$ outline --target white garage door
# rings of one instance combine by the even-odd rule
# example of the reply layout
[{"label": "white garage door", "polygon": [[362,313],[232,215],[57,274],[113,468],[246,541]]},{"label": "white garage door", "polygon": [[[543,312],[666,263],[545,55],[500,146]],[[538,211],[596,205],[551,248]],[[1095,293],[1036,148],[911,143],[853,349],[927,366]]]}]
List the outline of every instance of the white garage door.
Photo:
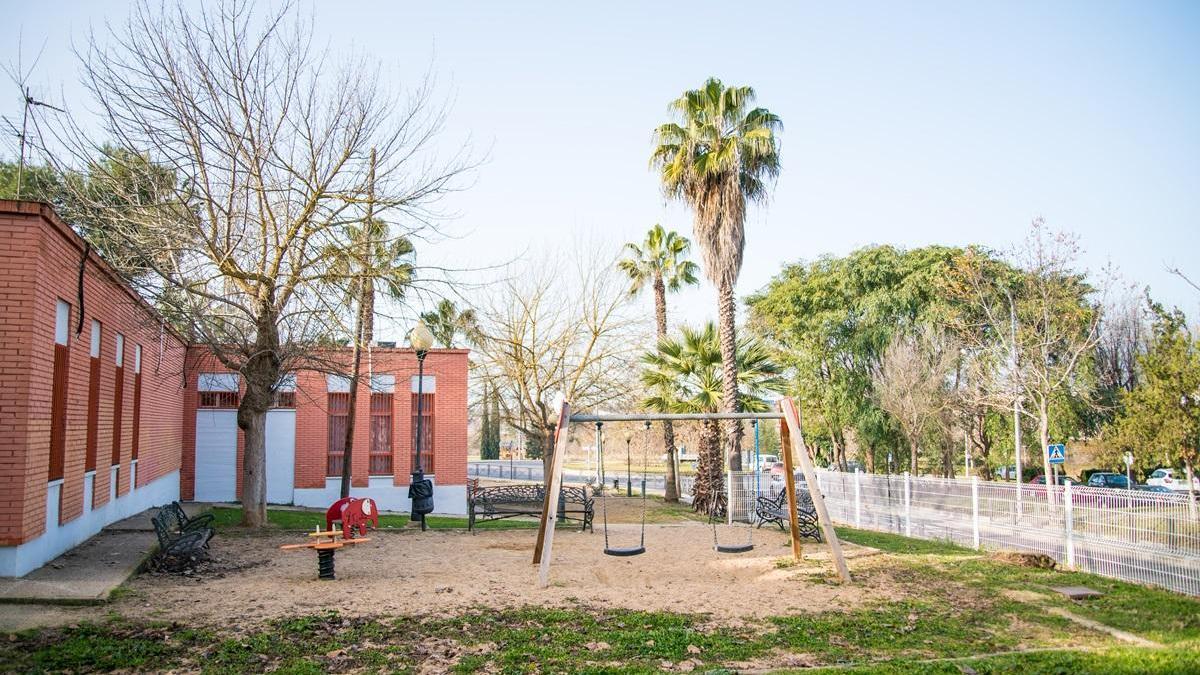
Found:
[{"label": "white garage door", "polygon": [[196,437],[195,500],[203,502],[236,502],[237,441],[236,410],[197,410]]},{"label": "white garage door", "polygon": [[266,456],[267,502],[277,504],[291,504],[293,500],[295,445],[295,410],[273,410],[267,413],[266,428]]}]

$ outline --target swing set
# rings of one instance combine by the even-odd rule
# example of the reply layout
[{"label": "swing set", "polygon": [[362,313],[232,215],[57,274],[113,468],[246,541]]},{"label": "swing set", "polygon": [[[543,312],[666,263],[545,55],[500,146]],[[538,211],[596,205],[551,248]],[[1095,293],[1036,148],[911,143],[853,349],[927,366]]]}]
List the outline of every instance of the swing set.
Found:
[{"label": "swing set", "polygon": [[[755,425],[756,447],[757,452],[757,423],[762,420],[779,420],[781,444],[786,476],[794,476],[793,456],[798,457],[826,543],[836,570],[843,583],[851,580],[844,556],[817,483],[814,467],[804,447],[798,411],[790,398],[780,399],[778,411],[761,413],[657,414],[571,414],[569,402],[562,400],[553,450],[549,489],[545,491],[533,561],[539,568],[539,587],[549,586],[549,571],[558,505],[558,496],[562,489],[562,469],[571,423],[594,422],[596,429],[596,443],[598,450],[603,448],[603,424],[607,422],[644,422],[647,437],[654,421],[750,420]],[[601,502],[604,537],[604,555],[629,557],[645,554],[647,452],[643,452],[641,521],[638,545],[614,546],[610,543],[605,492],[601,485]],[[710,512],[708,523],[712,529],[714,550],[719,553],[734,554],[749,552],[754,548],[752,523],[745,528],[748,533],[746,543],[722,544],[719,540],[716,519]],[[787,494],[793,560],[801,561],[801,549],[795,489],[788,489]]]}]

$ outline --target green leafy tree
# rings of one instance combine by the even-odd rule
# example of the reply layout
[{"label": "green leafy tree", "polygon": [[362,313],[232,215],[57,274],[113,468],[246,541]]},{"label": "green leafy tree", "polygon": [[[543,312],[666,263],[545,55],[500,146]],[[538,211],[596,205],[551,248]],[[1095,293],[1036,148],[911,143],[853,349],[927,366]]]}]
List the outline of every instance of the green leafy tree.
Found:
[{"label": "green leafy tree", "polygon": [[[672,413],[714,413],[722,410],[724,391],[722,380],[723,364],[716,328],[710,321],[701,330],[683,326],[678,337],[669,337],[659,341],[657,349],[643,356],[642,382],[652,392],[643,402],[644,407],[657,412]],[[760,341],[744,338],[738,344],[736,370],[739,383],[740,408],[757,413],[770,409],[766,396],[782,391],[784,384],[780,369],[771,359],[769,349]],[[704,420],[700,437],[696,480],[693,493],[693,509],[715,516],[724,512],[725,502],[723,465],[718,421]]]},{"label": "green leafy tree", "polygon": [[[618,262],[619,267],[631,280],[630,293],[637,296],[648,284],[653,290],[654,296],[657,337],[660,341],[667,336],[667,311],[666,296],[668,292],[677,292],[686,285],[698,285],[697,265],[688,258],[691,242],[674,231],[666,231],[659,223],[651,228],[642,244],[627,243],[625,247],[625,257]],[[669,420],[663,423],[663,445],[667,460],[665,498],[666,502],[678,502],[678,497],[675,472],[675,458],[676,450],[673,426]]]},{"label": "green leafy tree", "polygon": [[408,238],[393,236],[387,223],[380,219],[368,217],[362,224],[345,226],[342,239],[337,243],[329,244],[323,257],[329,261],[328,277],[330,284],[342,291],[345,305],[353,314],[350,344],[351,358],[350,384],[340,490],[340,497],[348,497],[351,485],[351,469],[358,389],[361,376],[362,352],[373,341],[377,294],[396,301],[402,298],[413,277],[413,247]]},{"label": "green leafy tree", "polygon": [[[701,252],[705,275],[718,289],[718,312],[722,361],[722,398],[728,412],[736,412],[740,399],[738,395],[735,285],[741,270],[745,240],[744,227],[747,205],[767,199],[769,182],[778,176],[781,163],[776,133],[783,127],[780,118],[765,108],[753,107],[756,92],[749,86],[725,86],[719,79],[710,78],[698,89],[686,91],[670,105],[675,119],[656,128],[652,165],[658,169],[664,192],[670,197],[682,200],[693,210],[695,237]],[[731,468],[740,469],[741,423],[729,424],[727,450]]]},{"label": "green leafy tree", "polygon": [[0,199],[19,199],[48,202],[58,210],[62,208],[63,188],[59,175],[48,165],[25,164],[21,178],[21,189],[19,198],[17,189],[19,168],[17,162],[0,162]]},{"label": "green leafy tree", "polygon": [[[1189,507],[1192,518],[1196,519],[1196,493],[1192,482],[1197,462],[1200,443],[1200,341],[1188,331],[1183,314],[1178,310],[1168,311],[1154,303],[1151,307],[1156,318],[1147,351],[1136,358],[1141,379],[1136,387],[1122,396],[1123,409],[1114,421],[1116,448],[1132,450],[1136,456],[1162,452],[1163,459],[1175,466],[1183,465],[1189,492]],[[1119,457],[1111,456],[1107,459],[1114,465],[1120,465]]]},{"label": "green leafy tree", "polygon": [[482,415],[480,437],[480,458],[483,460],[495,459],[491,454],[492,449],[491,444],[491,426],[492,424],[490,416],[491,402],[491,397],[490,390],[485,382],[481,408],[482,406]]},{"label": "green leafy tree", "polygon": [[828,460],[845,470],[850,437],[857,441],[868,467],[885,464],[887,454],[892,451],[896,467],[909,455],[909,445],[904,441],[895,419],[880,407],[873,377],[889,344],[898,333],[942,322],[949,302],[938,281],[947,273],[959,249],[937,246],[905,250],[886,245],[862,248],[844,257],[823,257],[811,262],[788,265],[763,290],[749,298],[750,326],[776,349],[779,359],[796,376],[791,389],[807,413],[806,441],[828,448]]},{"label": "green leafy tree", "polygon": [[447,349],[454,349],[456,338],[461,335],[469,343],[477,343],[478,329],[478,323],[475,311],[469,308],[460,310],[450,299],[442,299],[432,311],[422,313],[420,317],[431,331],[437,342]]},{"label": "green leafy tree", "polygon": [[500,395],[494,388],[491,395],[491,412],[490,417],[491,421],[490,438],[490,451],[493,459],[497,459],[500,457],[502,421]]},{"label": "green leafy tree", "polygon": [[[1036,219],[1024,244],[1017,250],[1011,265],[972,249],[957,258],[947,280],[958,314],[951,320],[971,359],[972,376],[983,384],[986,397],[997,410],[1018,403],[1017,410],[1035,423],[1044,475],[1052,475],[1046,448],[1054,437],[1065,440],[1085,428],[1086,411],[1093,407],[1095,349],[1099,341],[1100,307],[1091,302],[1095,290],[1074,266],[1080,249],[1074,236],[1049,232],[1041,219]],[[1056,488],[1045,491],[1047,500],[1054,501]]]}]

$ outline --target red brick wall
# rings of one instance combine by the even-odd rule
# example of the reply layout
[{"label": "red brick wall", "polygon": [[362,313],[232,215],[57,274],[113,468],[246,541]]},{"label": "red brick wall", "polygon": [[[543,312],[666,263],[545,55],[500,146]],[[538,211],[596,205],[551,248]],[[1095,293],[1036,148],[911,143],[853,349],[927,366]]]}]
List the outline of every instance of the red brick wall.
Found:
[{"label": "red brick wall", "polygon": [[91,329],[92,318],[102,321],[100,398],[94,506],[100,506],[108,500],[113,426],[113,399],[117,332],[125,334],[125,389],[120,459],[121,494],[127,493],[132,443],[135,345],[141,344],[143,381],[138,482],[141,486],[180,468],[183,400],[182,377],[185,346],[171,331],[164,330],[151,309],[93,252],[85,266],[82,332],[75,334],[81,314],[77,297],[78,270],[85,244],[46,204],[0,200],[0,286],[5,308],[0,314],[0,371],[6,378],[0,392],[0,545],[16,545],[40,536],[44,529],[49,453],[50,412],[56,303],[60,298],[71,305],[69,340],[70,355],[66,413],[66,449],[60,521],[66,523],[82,515]]},{"label": "red brick wall", "polygon": [[[466,483],[468,354],[467,350],[431,350],[426,358],[424,374],[436,376],[435,415],[435,441],[436,483],[440,485],[462,485]],[[321,488],[325,486],[328,448],[327,382],[325,373],[303,371],[297,374],[295,488]],[[417,359],[410,349],[374,348],[371,355],[374,374],[392,374],[396,378],[393,418],[393,484],[406,486],[409,482],[411,443],[411,379],[417,372]],[[228,371],[200,347],[194,347],[189,359],[187,392],[185,396],[185,435],[181,477],[181,498],[190,499],[194,494],[196,388],[200,373]],[[352,485],[365,488],[368,483],[370,429],[369,382],[364,375],[358,390],[352,463]],[[241,459],[242,434],[239,429],[239,463]],[[349,349],[340,354],[349,362]],[[242,473],[238,470],[237,475],[239,490]]]}]

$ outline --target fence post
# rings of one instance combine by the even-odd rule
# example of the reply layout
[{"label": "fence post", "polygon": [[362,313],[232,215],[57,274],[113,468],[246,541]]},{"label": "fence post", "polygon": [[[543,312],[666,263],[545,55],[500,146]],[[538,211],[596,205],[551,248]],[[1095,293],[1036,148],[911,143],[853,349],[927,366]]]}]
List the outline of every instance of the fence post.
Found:
[{"label": "fence post", "polygon": [[861,527],[861,470],[857,466],[854,473],[854,487],[855,509],[855,527]]},{"label": "fence post", "polygon": [[911,537],[911,497],[910,474],[907,470],[904,473],[904,502],[905,524],[905,535]]},{"label": "fence post", "polygon": [[733,475],[732,471],[727,471],[726,476],[727,506],[726,510],[727,514],[727,524],[732,526],[733,498],[733,490],[732,481]]},{"label": "fence post", "polygon": [[1075,569],[1075,557],[1073,527],[1073,499],[1070,480],[1065,483],[1064,497],[1066,552],[1066,563],[1069,569]]},{"label": "fence post", "polygon": [[973,531],[973,545],[976,550],[981,549],[980,524],[979,502],[978,485],[978,476],[972,475],[971,480],[972,513]]}]

